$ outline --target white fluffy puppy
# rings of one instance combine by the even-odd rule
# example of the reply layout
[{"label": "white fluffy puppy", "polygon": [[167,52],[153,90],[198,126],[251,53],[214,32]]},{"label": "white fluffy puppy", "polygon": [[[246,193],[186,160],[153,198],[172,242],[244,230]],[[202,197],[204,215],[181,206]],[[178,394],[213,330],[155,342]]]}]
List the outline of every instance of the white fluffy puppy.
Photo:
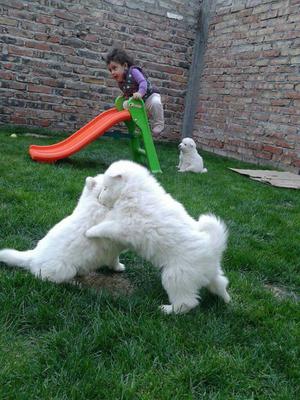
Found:
[{"label": "white fluffy puppy", "polygon": [[180,151],[179,160],[179,164],[178,166],[179,172],[189,172],[187,171],[198,173],[204,173],[208,171],[203,165],[203,160],[197,151],[196,144],[194,140],[190,138],[184,138],[178,147]]},{"label": "white fluffy puppy", "polygon": [[116,271],[122,271],[125,269],[123,264],[119,263],[119,255],[124,246],[106,239],[90,240],[86,238],[85,233],[88,228],[103,220],[107,209],[103,206],[99,205],[98,196],[102,189],[103,175],[99,175],[93,178],[91,177],[86,178],[86,183],[78,203],[72,214],[55,225],[37,245],[33,250],[19,251],[12,249],[4,249],[0,251],[0,261],[13,266],[17,266],[28,270],[37,277],[59,283],[70,280],[77,274],[84,275],[102,266],[107,266]]},{"label": "white fluffy puppy", "polygon": [[198,304],[199,292],[200,287],[206,287],[213,293],[221,297],[225,302],[229,302],[230,297],[227,291],[228,279],[224,276],[221,266],[222,254],[226,247],[227,233],[224,223],[212,215],[201,215],[198,221],[189,216],[183,206],[169,195],[165,191],[145,167],[130,161],[117,161],[110,166],[104,174],[103,189],[99,197],[99,202],[112,210],[107,213],[104,221],[88,230],[86,234],[88,238],[106,238],[122,243],[125,247],[129,247],[161,269],[162,275],[162,283],[168,294],[170,305],[164,305],[160,308],[166,313],[182,313],[187,312]]}]

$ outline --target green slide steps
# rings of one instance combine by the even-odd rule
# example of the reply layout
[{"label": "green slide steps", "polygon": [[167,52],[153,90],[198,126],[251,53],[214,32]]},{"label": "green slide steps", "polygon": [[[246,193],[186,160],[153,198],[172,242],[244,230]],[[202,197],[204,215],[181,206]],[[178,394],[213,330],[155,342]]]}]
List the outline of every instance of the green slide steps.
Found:
[{"label": "green slide steps", "polygon": [[[143,100],[137,100],[130,98],[128,101],[128,110],[131,115],[131,120],[125,122],[126,125],[131,136],[131,148],[134,162],[142,163],[143,159],[146,158],[149,168],[153,174],[162,172],[157,155],[152,136],[145,107]],[[120,95],[115,101],[115,105],[118,111],[123,110],[123,103],[126,99]]]}]

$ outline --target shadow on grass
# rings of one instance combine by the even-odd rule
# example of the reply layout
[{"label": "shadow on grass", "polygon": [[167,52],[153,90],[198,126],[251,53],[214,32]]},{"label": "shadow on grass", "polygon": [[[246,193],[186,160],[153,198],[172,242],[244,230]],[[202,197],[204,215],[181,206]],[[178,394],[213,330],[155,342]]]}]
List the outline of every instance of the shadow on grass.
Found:
[{"label": "shadow on grass", "polygon": [[67,159],[58,160],[55,164],[58,166],[63,166],[68,165],[78,169],[93,168],[99,168],[99,166],[104,168],[105,170],[108,166],[108,164],[103,162],[89,159],[88,158],[84,159],[77,159],[65,158]]}]

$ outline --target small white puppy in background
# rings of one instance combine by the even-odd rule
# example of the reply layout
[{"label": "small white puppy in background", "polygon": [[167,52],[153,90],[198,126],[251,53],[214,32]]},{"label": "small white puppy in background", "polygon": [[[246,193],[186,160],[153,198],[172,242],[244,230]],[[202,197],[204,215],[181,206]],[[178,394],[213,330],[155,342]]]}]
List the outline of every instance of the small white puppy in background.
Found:
[{"label": "small white puppy in background", "polygon": [[189,172],[187,171],[198,173],[204,173],[208,171],[203,165],[203,160],[197,151],[196,144],[194,140],[190,138],[184,138],[178,147],[180,151],[179,160],[179,164],[178,166],[179,172]]}]

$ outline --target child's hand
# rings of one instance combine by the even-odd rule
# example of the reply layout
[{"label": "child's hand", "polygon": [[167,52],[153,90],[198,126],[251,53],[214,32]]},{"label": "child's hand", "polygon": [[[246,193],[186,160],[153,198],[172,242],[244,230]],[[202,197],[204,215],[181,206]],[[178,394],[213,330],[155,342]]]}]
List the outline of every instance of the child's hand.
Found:
[{"label": "child's hand", "polygon": [[135,99],[142,99],[142,97],[141,93],[137,92],[133,93],[133,96],[131,96]]}]

